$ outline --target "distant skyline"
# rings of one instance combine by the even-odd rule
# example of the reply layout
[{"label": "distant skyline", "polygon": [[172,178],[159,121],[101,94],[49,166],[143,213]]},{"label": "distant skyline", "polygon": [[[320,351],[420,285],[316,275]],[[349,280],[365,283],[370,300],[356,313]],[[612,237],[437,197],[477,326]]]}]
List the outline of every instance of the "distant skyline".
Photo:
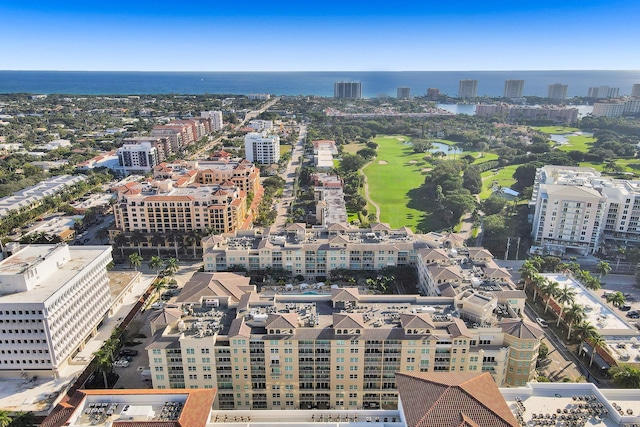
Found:
[{"label": "distant skyline", "polygon": [[636,21],[640,13],[640,2],[626,0],[538,1],[462,1],[445,2],[396,0],[392,2],[336,1],[311,2],[284,0],[276,3],[249,1],[193,1],[184,3],[164,0],[87,2],[83,1],[3,0],[0,4],[2,51],[0,57],[0,70],[175,71],[396,71],[535,70],[640,70],[640,56],[637,51],[640,29]]}]

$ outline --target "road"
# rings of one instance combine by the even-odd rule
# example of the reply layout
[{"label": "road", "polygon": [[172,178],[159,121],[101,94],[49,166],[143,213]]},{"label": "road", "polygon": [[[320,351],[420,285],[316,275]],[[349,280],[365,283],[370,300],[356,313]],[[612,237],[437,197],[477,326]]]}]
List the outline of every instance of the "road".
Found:
[{"label": "road", "polygon": [[[272,107],[279,99],[277,96],[266,103],[258,110],[249,111],[245,116],[239,123],[235,128],[240,128],[244,126],[248,121],[258,116],[268,109]],[[223,130],[222,135],[216,138],[210,140],[208,144],[190,156],[191,160],[202,158],[203,153],[205,153],[210,150],[220,142],[222,137],[227,135],[228,131]]]},{"label": "road", "polygon": [[285,226],[289,211],[295,195],[294,192],[296,179],[297,179],[296,171],[301,165],[300,160],[304,154],[304,144],[307,130],[306,125],[301,124],[299,128],[299,138],[293,148],[291,159],[288,164],[284,176],[285,182],[282,199],[277,204],[276,208],[278,214],[273,226],[277,228],[282,228]]},{"label": "road", "polygon": [[[562,378],[567,377],[574,381],[583,376],[584,376],[577,367],[579,362],[577,362],[575,357],[555,335],[551,329],[545,327],[544,331],[545,335],[543,342],[548,346],[549,350],[547,361],[538,369],[540,373],[548,378],[552,381],[560,381]],[[531,321],[535,323],[536,313],[526,304],[524,313]]]}]

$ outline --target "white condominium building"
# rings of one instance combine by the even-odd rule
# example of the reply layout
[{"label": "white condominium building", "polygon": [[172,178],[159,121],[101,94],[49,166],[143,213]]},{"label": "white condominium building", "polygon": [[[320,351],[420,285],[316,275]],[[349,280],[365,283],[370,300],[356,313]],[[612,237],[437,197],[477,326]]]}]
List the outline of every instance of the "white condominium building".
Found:
[{"label": "white condominium building", "polygon": [[[255,291],[248,278],[229,273],[197,273],[185,286],[178,299],[179,308],[169,308],[150,319],[155,330],[154,342],[147,347],[154,388],[214,388],[218,390],[216,409],[392,409],[398,406],[397,372],[455,372],[459,374],[489,372],[499,386],[522,386],[535,376],[535,364],[543,331],[537,326],[498,306],[490,293],[468,290],[457,298],[362,294],[356,287],[316,291],[311,294],[297,293],[263,296]],[[473,315],[484,316],[481,323]]]},{"label": "white condominium building", "polygon": [[534,209],[532,234],[534,239],[534,244],[549,252],[562,254],[568,249],[580,254],[588,254],[597,252],[605,241],[613,241],[617,244],[625,244],[640,239],[640,181],[614,179],[601,176],[599,172],[591,168],[559,166],[546,166],[537,170],[530,206]]},{"label": "white condominium building", "polygon": [[66,366],[73,355],[83,348],[87,338],[96,334],[98,326],[107,314],[111,304],[111,299],[107,274],[107,266],[111,261],[111,246],[90,246],[70,247],[65,244],[52,245],[28,245],[0,262],[0,363],[0,376],[20,378],[23,374],[48,376],[55,375]]},{"label": "white condominium building", "polygon": [[126,143],[117,150],[119,165],[124,173],[129,174],[145,174],[150,172],[160,161],[159,153],[156,147],[155,148],[151,142],[145,141],[144,142]]},{"label": "white condominium building", "polygon": [[269,132],[273,130],[273,121],[269,120],[259,120],[255,119],[257,120],[251,120],[248,125],[249,128],[253,129],[257,132],[260,132],[265,131]]},{"label": "white condominium building", "polygon": [[223,122],[223,118],[222,111],[205,111],[201,113],[201,117],[209,119],[211,124],[211,131],[218,131],[222,129],[224,125]]},{"label": "white condominium building", "polygon": [[245,137],[244,143],[245,149],[245,156],[248,161],[263,164],[273,164],[278,163],[280,156],[280,139],[278,135],[272,134],[268,134],[265,132],[250,132]]}]

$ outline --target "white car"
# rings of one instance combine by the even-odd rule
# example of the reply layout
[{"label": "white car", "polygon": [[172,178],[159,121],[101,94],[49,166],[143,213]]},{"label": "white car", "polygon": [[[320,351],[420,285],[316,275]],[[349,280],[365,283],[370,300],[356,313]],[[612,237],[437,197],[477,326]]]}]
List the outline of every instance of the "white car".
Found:
[{"label": "white car", "polygon": [[547,328],[548,326],[547,322],[544,319],[540,318],[536,318],[536,322],[543,328]]},{"label": "white car", "polygon": [[114,367],[119,368],[125,368],[129,366],[129,362],[126,360],[124,359],[120,359],[113,363],[113,365]]},{"label": "white car", "polygon": [[153,309],[162,309],[164,307],[165,303],[163,302],[156,302],[149,306]]}]

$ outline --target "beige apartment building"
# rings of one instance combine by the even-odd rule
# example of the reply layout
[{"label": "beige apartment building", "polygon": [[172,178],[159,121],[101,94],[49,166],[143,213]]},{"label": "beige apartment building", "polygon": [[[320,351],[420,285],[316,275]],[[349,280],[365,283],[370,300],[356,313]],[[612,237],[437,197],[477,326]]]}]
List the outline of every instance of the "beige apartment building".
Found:
[{"label": "beige apartment building", "polygon": [[[376,270],[391,266],[417,265],[417,251],[422,248],[438,247],[451,241],[446,236],[435,233],[425,234],[415,234],[408,228],[391,229],[387,224],[374,224],[367,228],[351,228],[343,224],[336,223],[325,226],[306,228],[304,224],[294,223],[281,230],[270,228],[264,229],[237,231],[231,234],[209,236],[202,241],[204,253],[204,272],[225,271],[233,267],[241,267],[251,271],[269,269],[283,270],[295,276],[300,275],[309,280],[330,276],[331,271],[338,269],[363,270]],[[455,235],[450,239],[457,239]]]},{"label": "beige apartment building", "polygon": [[147,347],[153,384],[155,389],[190,388],[214,388],[219,390],[214,406],[218,409],[393,409],[399,404],[395,372],[489,372],[499,386],[520,386],[533,378],[536,358],[543,331],[506,308],[497,306],[481,325],[470,318],[473,313],[484,313],[496,300],[490,293],[468,290],[457,298],[408,295],[365,295],[357,288],[318,289],[317,294],[299,292],[258,294],[249,283],[249,279],[232,273],[198,273],[185,286],[177,301],[179,307],[157,312],[150,320],[156,332],[154,342]]}]

